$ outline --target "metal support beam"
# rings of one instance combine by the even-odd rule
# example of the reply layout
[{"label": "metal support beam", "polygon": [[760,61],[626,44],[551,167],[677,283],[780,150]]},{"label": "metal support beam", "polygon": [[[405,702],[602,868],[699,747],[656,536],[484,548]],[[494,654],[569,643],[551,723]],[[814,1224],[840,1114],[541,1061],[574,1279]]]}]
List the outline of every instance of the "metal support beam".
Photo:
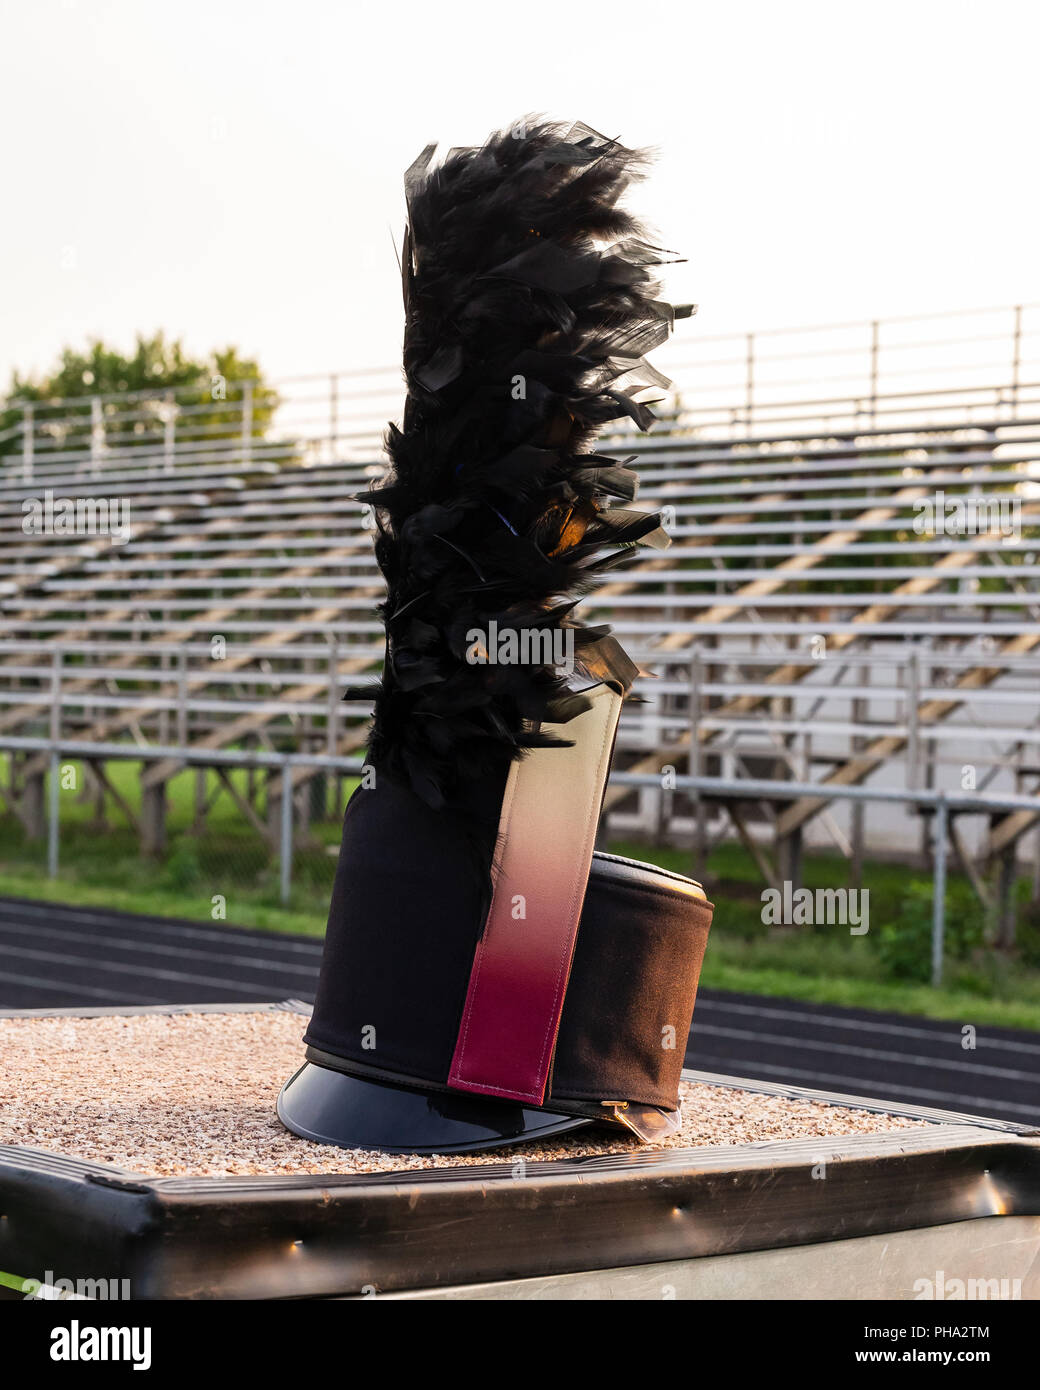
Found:
[{"label": "metal support beam", "polygon": [[280,895],[282,904],[287,904],[290,900],[292,873],[292,803],[293,799],[292,780],[292,765],[287,762],[283,769],[281,779],[280,855]]},{"label": "metal support beam", "polygon": [[339,648],[334,635],[330,635],[329,643],[327,680],[328,684],[326,722],[326,751],[328,756],[335,757],[338,731],[339,695],[338,678]]},{"label": "metal support beam", "polygon": [[59,859],[60,815],[60,756],[56,750],[50,756],[48,792],[49,798],[47,864],[48,878],[57,878]]},{"label": "metal support beam", "polygon": [[177,695],[177,742],[183,746],[188,744],[188,695],[187,672],[187,653],[182,646],[178,654]]},{"label": "metal support beam", "polygon": [[1013,841],[1000,852],[997,869],[996,908],[996,944],[1000,949],[1009,951],[1014,948],[1016,935],[1016,923],[1014,893],[1017,865],[1017,841]]},{"label": "metal support beam", "polygon": [[46,774],[41,770],[26,776],[20,802],[20,818],[23,824],[27,838],[34,840],[39,839],[45,834],[45,788]]},{"label": "metal support beam", "polygon": [[[700,729],[702,714],[703,661],[698,648],[691,653],[689,701],[689,741],[688,772],[691,777],[700,777],[702,756]],[[705,808],[702,791],[691,792],[694,826],[692,865],[694,878],[703,877],[705,871],[706,845],[707,841]]]},{"label": "metal support beam", "polygon": [[802,826],[796,826],[792,831],[776,837],[775,854],[778,877],[781,883],[789,881],[795,889],[802,886],[804,837]]},{"label": "metal support beam", "polygon": [[165,851],[167,839],[166,813],[167,809],[167,784],[163,782],[150,786],[142,785],[141,802],[141,841],[142,855],[156,857]]},{"label": "metal support beam", "polygon": [[919,655],[915,647],[908,654],[905,670],[905,721],[907,728],[907,786],[916,790],[921,784],[920,738],[919,712],[920,704],[920,670]]},{"label": "metal support beam", "polygon": [[947,806],[941,795],[935,807],[935,814],[933,818],[934,838],[933,917],[931,952],[931,982],[934,987],[941,987],[943,980],[946,890],[947,840]]}]

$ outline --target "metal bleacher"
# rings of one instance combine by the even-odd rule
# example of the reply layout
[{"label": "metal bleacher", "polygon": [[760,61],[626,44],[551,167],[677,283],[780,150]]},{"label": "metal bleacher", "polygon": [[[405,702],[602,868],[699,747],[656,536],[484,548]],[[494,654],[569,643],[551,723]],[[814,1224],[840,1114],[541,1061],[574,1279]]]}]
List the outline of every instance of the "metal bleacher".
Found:
[{"label": "metal bleacher", "polygon": [[[738,835],[769,880],[795,876],[807,833],[858,860],[865,849],[898,852],[917,817],[926,847],[925,794],[948,786],[978,799],[974,840],[955,822],[950,840],[983,894],[979,862],[1015,856],[1040,813],[1040,623],[1040,383],[1029,375],[1027,314],[1016,309],[1003,360],[979,363],[978,379],[956,381],[955,366],[921,345],[906,357],[917,382],[884,379],[884,326],[870,325],[862,382],[846,391],[830,370],[848,363],[838,348],[775,354],[781,377],[771,382],[761,341],[749,336],[710,359],[692,336],[676,352],[701,351],[702,363],[679,363],[653,435],[604,441],[604,450],[638,451],[641,506],[663,509],[673,544],[617,573],[586,600],[590,620],[607,618],[648,673],[623,718],[618,772],[606,804],[614,830],[692,844],[700,856],[722,835]],[[374,609],[381,592],[366,514],[352,497],[380,472],[379,433],[399,390],[389,372],[280,385],[274,423],[256,427],[249,383],[230,383],[221,427],[193,430],[174,392],[28,405],[0,447],[0,751],[8,750],[8,778],[0,797],[32,833],[41,833],[51,750],[65,741],[98,748],[88,762],[101,794],[118,798],[149,851],[162,849],[169,778],[210,755],[226,789],[261,833],[273,837],[280,812],[277,787],[235,785],[218,753],[296,749],[345,758],[360,753],[368,708],[338,699],[343,685],[376,675],[383,648]],[[63,499],[120,499],[127,535],[26,533],[24,504],[48,493]],[[141,811],[125,803],[105,772],[114,746],[167,751],[141,762]],[[984,499],[983,524],[921,529],[922,504]],[[840,796],[854,786],[905,792],[905,806],[869,808]],[[293,767],[295,818],[305,819],[315,767]],[[817,352],[807,396],[782,371]],[[738,364],[740,389],[711,384],[711,367]],[[759,786],[782,781],[812,792],[774,796]],[[1018,802],[993,812],[986,792]]]}]

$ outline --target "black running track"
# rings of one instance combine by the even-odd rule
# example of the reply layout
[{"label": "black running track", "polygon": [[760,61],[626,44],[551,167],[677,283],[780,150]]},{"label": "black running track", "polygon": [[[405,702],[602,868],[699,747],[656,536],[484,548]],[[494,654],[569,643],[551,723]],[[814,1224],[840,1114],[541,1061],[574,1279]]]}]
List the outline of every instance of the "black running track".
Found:
[{"label": "black running track", "polygon": [[[700,995],[686,1063],[698,1070],[976,1113],[1040,1127],[1040,1033],[985,1027],[977,1028],[974,1049],[964,1049],[962,1029],[972,1018],[952,1022],[705,990]],[[313,997],[321,947],[320,941],[254,930],[0,898],[0,1009],[267,1001]]]}]

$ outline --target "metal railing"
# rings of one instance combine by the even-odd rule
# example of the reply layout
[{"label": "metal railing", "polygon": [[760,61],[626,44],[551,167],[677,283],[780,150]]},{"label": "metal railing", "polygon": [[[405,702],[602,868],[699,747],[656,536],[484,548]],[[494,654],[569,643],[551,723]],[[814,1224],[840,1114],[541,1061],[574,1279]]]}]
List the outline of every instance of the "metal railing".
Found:
[{"label": "metal railing", "polygon": [[[292,885],[293,839],[293,772],[301,768],[359,776],[365,766],[363,759],[304,753],[287,754],[243,749],[203,750],[174,746],[140,748],[125,744],[97,744],[65,739],[5,736],[0,746],[11,752],[46,753],[48,760],[47,875],[54,879],[58,873],[60,857],[60,829],[61,759],[67,757],[154,760],[176,758],[191,766],[218,766],[273,770],[281,773],[279,840],[280,895],[282,903],[289,903]],[[934,815],[933,911],[931,945],[931,983],[939,988],[944,974],[949,813],[955,811],[983,814],[1036,810],[1036,798],[926,790],[879,789],[851,786],[823,788],[806,783],[743,778],[724,779],[678,774],[672,779],[676,789],[696,796],[707,792],[714,798],[762,798],[792,800],[803,797],[834,797],[855,802],[886,802],[931,809]],[[641,787],[659,787],[659,778],[652,774],[612,771],[610,785]]]},{"label": "metal railing", "polygon": [[[658,408],[662,426],[640,445],[645,498],[674,499],[675,570],[631,571],[627,594],[609,594],[616,632],[644,665],[658,663],[667,674],[646,691],[651,701],[626,715],[625,748],[690,756],[670,786],[693,797],[693,816],[702,817],[705,800],[893,802],[935,814],[932,979],[942,979],[947,837],[959,812],[1040,811],[1040,798],[987,792],[956,796],[922,784],[958,738],[1012,744],[1017,761],[997,749],[985,766],[1035,776],[1037,733],[1028,713],[1017,726],[998,729],[970,723],[987,700],[1004,709],[1028,692],[947,689],[925,678],[929,668],[1000,667],[1007,675],[1038,670],[1032,657],[1006,661],[996,650],[960,654],[906,646],[902,681],[847,687],[773,683],[742,671],[734,680],[719,668],[810,664],[809,655],[792,647],[752,654],[695,644],[709,638],[1030,638],[1040,632],[1028,571],[1013,572],[1020,591],[972,594],[962,587],[988,572],[968,564],[950,575],[958,592],[900,599],[889,592],[872,596],[881,604],[913,609],[913,616],[866,622],[867,595],[725,593],[722,585],[766,576],[768,559],[813,548],[800,542],[846,525],[841,518],[800,522],[798,513],[826,507],[834,513],[853,510],[877,499],[835,496],[835,488],[891,490],[879,458],[941,433],[939,466],[954,472],[983,463],[995,482],[1019,480],[1015,450],[1031,449],[1040,423],[1040,305],[727,336],[695,336],[685,330],[661,361],[677,384]],[[293,773],[357,773],[363,764],[338,754],[348,721],[360,729],[361,709],[338,703],[339,663],[375,664],[382,628],[361,615],[376,602],[360,595],[376,576],[368,552],[349,561],[353,574],[303,581],[299,597],[276,597],[293,579],[280,575],[134,579],[138,568],[164,575],[164,548],[180,545],[176,520],[149,542],[149,556],[108,574],[107,560],[85,558],[74,577],[39,580],[40,594],[20,599],[8,579],[8,626],[55,634],[55,642],[7,640],[0,717],[25,708],[24,735],[0,735],[0,748],[45,755],[50,774],[47,864],[57,873],[60,829],[57,768],[62,756],[266,769],[284,780],[268,845],[279,845],[282,901],[293,886]],[[355,482],[377,470],[384,421],[400,414],[402,383],[394,368],[255,382],[221,382],[215,395],[197,386],[8,405],[0,416],[0,486],[10,496],[63,478],[104,479],[111,489],[135,488],[163,509],[198,484],[207,520],[235,518],[237,529],[194,543],[251,551],[275,494],[259,476],[288,464],[330,467],[316,489],[339,517]],[[878,735],[906,740],[907,786],[869,787],[707,775],[700,755],[746,754],[780,768],[792,739],[816,736],[855,741]],[[227,610],[218,624],[225,633],[256,637],[291,625],[300,641],[277,647],[261,639],[234,649],[258,664],[229,676],[213,671],[208,647],[188,635],[210,632],[213,621],[187,616],[217,597]],[[220,718],[271,715],[266,733],[299,743],[298,731],[278,721],[304,720],[309,749],[295,753],[194,745]],[[888,536],[907,527],[905,516],[855,522],[856,532],[877,534],[849,551],[848,564],[911,547]],[[125,742],[90,741],[81,736],[82,712],[115,712],[134,723]],[[116,583],[163,619],[109,621],[110,600],[97,597]],[[823,701],[891,700],[884,717],[819,718]],[[762,569],[739,571],[679,570],[681,560],[759,555]],[[932,725],[916,717],[919,700],[963,704],[966,724]],[[91,641],[108,626],[152,637],[173,626],[186,641],[141,644]],[[735,718],[714,704],[727,699],[783,702],[765,717]],[[211,499],[208,477],[242,491],[258,510],[246,518],[223,498]],[[832,666],[859,668],[893,658],[850,646]],[[615,772],[612,784],[661,791],[660,774]],[[790,502],[768,500],[794,473],[813,497]],[[799,545],[775,545],[776,516],[798,522]],[[709,500],[740,460],[742,487],[720,504]],[[836,572],[798,572],[813,587],[836,580]],[[17,649],[47,653],[47,663],[11,660]],[[133,657],[106,670],[103,649]],[[731,535],[763,544],[700,545]],[[72,680],[103,681],[102,689],[68,690]],[[290,682],[312,686],[292,699],[280,698]],[[83,638],[63,639],[70,611]],[[293,507],[294,485],[277,494],[287,511]],[[196,567],[197,559],[172,560],[170,569]],[[251,596],[242,608],[234,591],[247,585]],[[687,639],[663,653],[652,644]]]},{"label": "metal railing", "polygon": [[[1040,408],[1040,303],[724,335],[700,334],[686,325],[657,357],[674,382],[658,407],[662,430],[699,438],[773,435],[895,427],[909,420],[964,423],[980,414],[1011,421]],[[404,391],[399,368],[387,366],[285,378],[267,384],[247,379],[41,401],[10,399],[0,410],[0,461],[28,483],[60,471],[96,476],[129,463],[163,474],[192,463],[256,466],[294,461],[371,460],[380,454],[386,421],[399,416]]]},{"label": "metal railing", "polygon": [[741,427],[749,434],[796,424],[809,428],[877,427],[913,416],[945,417],[988,409],[1015,419],[1027,403],[1037,401],[1040,386],[1040,303],[718,335],[683,334],[661,354],[662,365],[678,383],[677,421],[686,427],[731,432]]},{"label": "metal railing", "polygon": [[[663,747],[690,726],[685,699],[735,699],[784,700],[792,709],[786,720],[749,713],[737,718],[718,717],[705,702],[698,727],[720,733],[903,737],[908,741],[908,766],[919,769],[921,746],[952,741],[1014,741],[1024,746],[1040,745],[1040,730],[1023,722],[1008,726],[920,723],[916,713],[923,700],[956,701],[969,715],[986,707],[1032,708],[1040,685],[1040,654],[1004,654],[990,646],[971,653],[955,653],[906,643],[885,651],[856,649],[817,658],[805,647],[762,651],[689,645],[668,651],[633,646],[632,656],[642,668],[661,668],[662,678],[636,680],[635,689],[643,700],[626,706],[623,730],[634,737],[652,732]],[[263,713],[273,722],[280,716],[311,716],[321,728],[330,755],[348,724],[368,715],[364,708],[340,700],[342,685],[376,687],[383,643],[340,642],[331,637],[327,643],[228,645],[224,657],[231,668],[223,671],[208,642],[150,643],[146,649],[131,641],[48,642],[37,639],[4,638],[1,649],[9,658],[1,668],[0,708],[35,709],[57,738],[66,736],[66,721],[92,717],[95,711],[123,710],[174,722],[179,747],[188,748],[195,720]],[[1009,688],[958,688],[955,674],[985,667],[1000,671],[1002,679],[1027,683]],[[881,707],[872,717],[825,719],[824,706],[869,701]],[[783,685],[765,677],[783,666],[815,673],[822,679],[792,678]],[[322,694],[283,699],[277,691],[303,684],[321,688]],[[373,671],[339,676],[341,663],[372,665]],[[864,672],[883,671],[883,678],[860,684]],[[734,674],[737,668],[762,669],[762,675]],[[105,653],[132,658],[131,663],[103,659]],[[681,704],[672,710],[659,704],[677,697]],[[136,721],[138,748],[146,726]],[[243,669],[241,658],[265,663]],[[934,668],[944,672],[943,682],[934,681]],[[850,672],[860,680],[853,684],[843,683]],[[136,688],[120,691],[120,680]]]}]

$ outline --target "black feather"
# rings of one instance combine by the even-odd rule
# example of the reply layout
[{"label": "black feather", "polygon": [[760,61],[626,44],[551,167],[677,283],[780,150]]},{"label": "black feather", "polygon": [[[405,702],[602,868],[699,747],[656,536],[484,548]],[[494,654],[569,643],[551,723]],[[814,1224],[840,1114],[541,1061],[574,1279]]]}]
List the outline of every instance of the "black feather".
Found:
[{"label": "black feather", "polygon": [[561,743],[538,727],[544,722],[566,722],[588,705],[553,664],[472,664],[472,631],[573,628],[578,666],[627,688],[635,670],[604,629],[582,630],[569,613],[606,559],[627,554],[635,542],[662,543],[657,517],[611,507],[635,496],[635,476],[625,463],[589,451],[601,425],[628,416],[646,430],[654,417],[629,391],[668,382],[640,359],[672,330],[672,309],[659,301],[652,268],[670,257],[646,242],[639,224],[618,203],[629,183],[642,175],[646,157],[582,126],[535,122],[495,135],[479,148],[453,150],[440,167],[431,167],[433,147],[426,149],[406,175],[408,222],[401,253],[405,308],[404,368],[408,392],[401,427],[390,425],[385,442],[392,466],[388,479],[361,496],[377,510],[376,554],[389,591],[382,612],[387,634],[387,654],[370,736],[369,759],[432,805],[458,805],[472,782],[498,775],[527,748]]}]

